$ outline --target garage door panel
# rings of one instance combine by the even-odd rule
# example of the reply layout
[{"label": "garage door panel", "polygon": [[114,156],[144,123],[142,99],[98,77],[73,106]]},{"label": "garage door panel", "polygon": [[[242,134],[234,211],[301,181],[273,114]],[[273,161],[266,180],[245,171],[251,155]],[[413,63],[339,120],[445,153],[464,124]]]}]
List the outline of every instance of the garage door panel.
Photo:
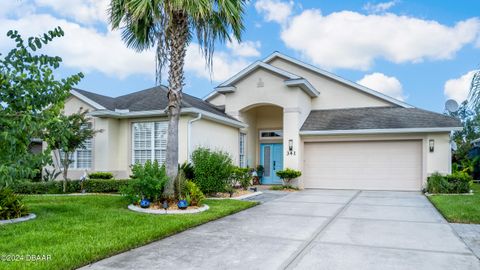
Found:
[{"label": "garage door panel", "polygon": [[421,141],[383,141],[363,142],[337,142],[315,143],[305,143],[304,183],[306,188],[322,188],[392,190],[419,190],[421,186],[422,157],[421,152]]}]

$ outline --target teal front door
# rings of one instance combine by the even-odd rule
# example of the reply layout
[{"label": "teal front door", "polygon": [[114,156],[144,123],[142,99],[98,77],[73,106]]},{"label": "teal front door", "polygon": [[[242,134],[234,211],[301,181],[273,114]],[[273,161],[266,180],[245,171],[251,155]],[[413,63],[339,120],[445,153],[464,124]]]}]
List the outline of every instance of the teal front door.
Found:
[{"label": "teal front door", "polygon": [[283,169],[283,145],[279,143],[274,143],[270,144],[260,144],[260,163],[264,168],[264,174],[262,180],[262,184],[282,184],[281,180],[276,174],[276,172]]}]

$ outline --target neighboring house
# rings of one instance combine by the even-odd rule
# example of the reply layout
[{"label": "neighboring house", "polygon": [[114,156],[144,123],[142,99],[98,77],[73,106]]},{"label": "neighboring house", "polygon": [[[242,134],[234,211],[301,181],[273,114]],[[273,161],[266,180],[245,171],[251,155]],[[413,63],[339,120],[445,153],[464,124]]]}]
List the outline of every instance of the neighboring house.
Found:
[{"label": "neighboring house", "polygon": [[[424,186],[427,176],[434,172],[449,173],[451,169],[450,131],[460,129],[460,122],[448,116],[419,109],[400,101],[279,53],[275,52],[262,61],[255,62],[219,86],[203,100],[184,94],[179,130],[179,152],[180,162],[187,161],[193,150],[200,145],[229,152],[237,166],[254,167],[260,163],[265,169],[263,184],[277,184],[281,181],[274,172],[287,167],[301,170],[303,174],[298,183],[300,187],[311,188],[367,189],[378,190],[419,190]],[[70,172],[72,178],[79,177],[85,168],[91,171],[111,171],[119,178],[129,177],[131,163],[157,159],[162,162],[165,158],[167,119],[165,112],[167,100],[165,87],[157,87],[114,98],[75,89],[66,104],[65,113],[72,113],[82,107],[91,111],[94,128],[105,130],[94,138],[86,155],[84,150],[77,156],[80,160]]]}]

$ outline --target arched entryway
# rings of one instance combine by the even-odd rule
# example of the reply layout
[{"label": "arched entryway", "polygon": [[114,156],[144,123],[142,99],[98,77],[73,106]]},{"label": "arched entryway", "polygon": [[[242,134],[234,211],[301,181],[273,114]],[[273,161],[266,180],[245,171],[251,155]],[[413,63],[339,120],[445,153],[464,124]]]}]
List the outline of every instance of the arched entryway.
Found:
[{"label": "arched entryway", "polygon": [[244,159],[245,161],[244,166],[255,167],[262,165],[264,169],[264,174],[262,180],[262,184],[281,184],[281,180],[276,175],[276,171],[283,169],[283,116],[284,112],[282,107],[272,104],[256,104],[244,109],[240,111],[240,119],[249,126],[241,131],[244,139]]}]

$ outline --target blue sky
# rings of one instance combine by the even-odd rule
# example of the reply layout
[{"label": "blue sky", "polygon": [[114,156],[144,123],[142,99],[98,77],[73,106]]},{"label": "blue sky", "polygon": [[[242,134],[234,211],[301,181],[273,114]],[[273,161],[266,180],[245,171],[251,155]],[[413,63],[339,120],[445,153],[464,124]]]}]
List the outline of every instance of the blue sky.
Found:
[{"label": "blue sky", "polygon": [[[246,29],[241,43],[218,44],[214,58],[213,75],[209,75],[194,40],[189,47],[186,64],[186,81],[185,92],[200,97],[207,95],[215,86],[255,60],[264,58],[274,51],[279,51],[381,92],[403,100],[415,106],[441,112],[446,99],[451,98],[461,101],[466,98],[470,76],[480,65],[480,21],[476,12],[480,9],[480,1],[359,1],[303,1],[260,0],[249,2],[246,9],[245,20]],[[26,35],[40,34],[58,25],[66,31],[66,36],[56,41],[46,49],[47,53],[62,56],[64,64],[57,75],[61,76],[82,71],[87,76],[77,87],[106,95],[117,96],[154,86],[154,62],[153,51],[140,53],[127,49],[121,41],[119,32],[110,31],[105,10],[109,0],[10,0],[0,2],[0,34],[10,29],[17,29]],[[0,41],[0,52],[6,52],[14,43],[3,37]]]}]

